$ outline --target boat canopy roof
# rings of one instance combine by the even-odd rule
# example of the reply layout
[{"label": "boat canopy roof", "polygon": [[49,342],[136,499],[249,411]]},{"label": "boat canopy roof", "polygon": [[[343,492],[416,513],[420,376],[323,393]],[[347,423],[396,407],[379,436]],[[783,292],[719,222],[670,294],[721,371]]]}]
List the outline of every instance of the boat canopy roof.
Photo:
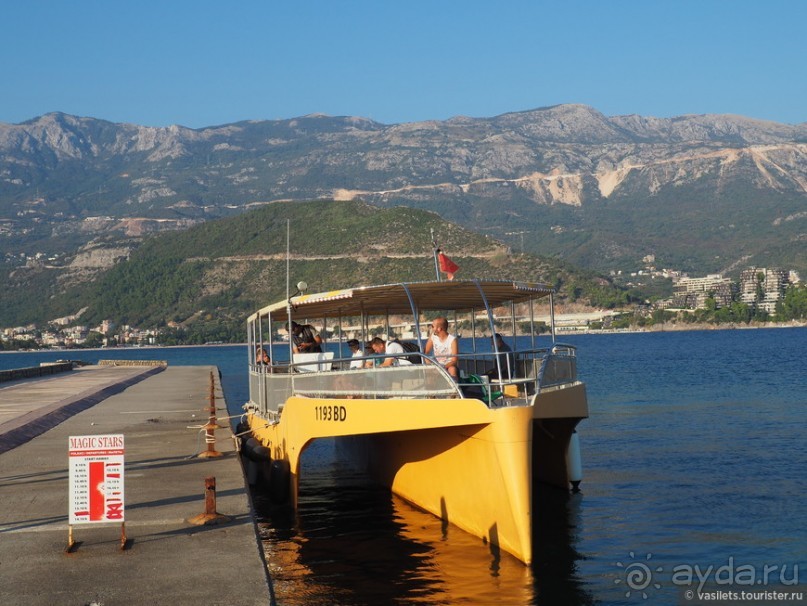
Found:
[{"label": "boat canopy roof", "polygon": [[[464,311],[489,307],[497,307],[509,302],[515,303],[548,296],[554,292],[549,286],[540,283],[486,280],[456,280],[404,283],[360,287],[291,297],[292,312],[294,316],[323,318],[383,314],[410,314],[415,309],[419,311],[438,310]],[[281,300],[258,311],[250,317],[249,322],[270,315],[273,321],[288,321],[288,304],[286,300]]]}]

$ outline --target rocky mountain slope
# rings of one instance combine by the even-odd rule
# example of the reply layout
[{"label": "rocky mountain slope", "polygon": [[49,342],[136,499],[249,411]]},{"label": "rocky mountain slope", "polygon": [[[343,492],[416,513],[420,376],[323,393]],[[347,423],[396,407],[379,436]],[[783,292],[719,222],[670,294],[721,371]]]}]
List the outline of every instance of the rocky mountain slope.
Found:
[{"label": "rocky mountain slope", "polygon": [[212,218],[228,216],[271,201],[322,198],[365,201],[383,207],[403,205],[436,211],[445,218],[510,243],[514,248],[561,258],[600,271],[637,268],[649,254],[660,264],[700,273],[734,268],[742,264],[775,264],[807,271],[807,193],[807,124],[785,125],[735,116],[684,116],[668,119],[633,116],[608,117],[585,105],[564,105],[491,117],[386,125],[360,118],[313,115],[290,120],[245,122],[201,129],[153,128],[52,113],[18,125],[0,124],[0,253],[44,251],[49,254],[73,250],[102,235],[136,239],[148,231],[183,228]]}]

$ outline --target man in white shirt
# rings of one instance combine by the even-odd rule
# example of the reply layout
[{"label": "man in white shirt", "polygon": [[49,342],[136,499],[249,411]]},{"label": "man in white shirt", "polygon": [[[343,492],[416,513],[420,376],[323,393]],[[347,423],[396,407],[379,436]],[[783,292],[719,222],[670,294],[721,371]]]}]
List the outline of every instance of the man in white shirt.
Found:
[{"label": "man in white shirt", "polygon": [[424,354],[428,354],[432,352],[437,362],[446,368],[450,375],[456,380],[458,376],[457,366],[458,356],[458,343],[455,337],[447,332],[448,326],[447,318],[439,317],[432,322],[432,335],[426,342],[424,350]]},{"label": "man in white shirt", "polygon": [[406,365],[411,363],[402,356],[406,353],[401,344],[394,341],[386,342],[379,337],[375,337],[370,343],[373,350],[377,355],[386,354],[401,354],[402,357],[385,357],[378,366],[384,367]]}]

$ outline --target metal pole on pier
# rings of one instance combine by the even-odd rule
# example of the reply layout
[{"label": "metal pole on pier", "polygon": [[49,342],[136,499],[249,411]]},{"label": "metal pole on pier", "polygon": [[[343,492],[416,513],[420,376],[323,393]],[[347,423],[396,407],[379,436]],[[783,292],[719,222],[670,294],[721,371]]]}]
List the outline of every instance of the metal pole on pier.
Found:
[{"label": "metal pole on pier", "polygon": [[204,426],[205,432],[206,450],[198,454],[198,458],[217,458],[224,455],[215,449],[215,437],[214,433],[215,429],[219,427],[216,416],[215,395],[215,383],[213,374],[211,371],[210,376],[208,419],[208,423]]}]

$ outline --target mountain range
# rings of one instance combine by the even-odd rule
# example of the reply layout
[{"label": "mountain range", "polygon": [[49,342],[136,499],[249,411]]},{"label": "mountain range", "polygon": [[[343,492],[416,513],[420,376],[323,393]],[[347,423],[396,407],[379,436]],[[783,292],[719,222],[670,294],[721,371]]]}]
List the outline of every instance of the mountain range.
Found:
[{"label": "mountain range", "polygon": [[319,199],[356,200],[380,207],[404,206],[437,212],[442,218],[509,244],[514,251],[553,257],[599,272],[639,269],[648,263],[701,274],[718,271],[737,273],[746,266],[778,266],[807,273],[807,124],[787,125],[728,115],[692,115],[666,119],[636,116],[608,117],[584,105],[562,105],[486,118],[456,117],[448,120],[386,125],[362,118],[313,115],[286,120],[250,121],[198,129],[176,126],[156,128],[53,113],[18,124],[0,124],[0,255],[11,272],[20,265],[38,263],[72,267],[74,278],[83,271],[90,276],[129,256],[145,235],[156,231],[184,229],[209,220],[231,216],[274,202]]}]

